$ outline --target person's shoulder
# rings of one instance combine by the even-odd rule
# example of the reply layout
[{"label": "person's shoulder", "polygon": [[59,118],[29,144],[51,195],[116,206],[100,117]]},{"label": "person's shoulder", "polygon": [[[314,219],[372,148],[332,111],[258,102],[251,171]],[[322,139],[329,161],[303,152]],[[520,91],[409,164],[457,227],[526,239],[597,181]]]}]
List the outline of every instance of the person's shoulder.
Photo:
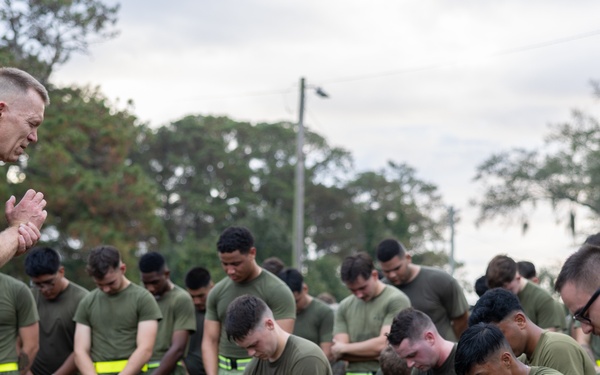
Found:
[{"label": "person's shoulder", "polygon": [[313,299],[309,307],[310,308],[318,312],[323,313],[333,313],[333,311],[329,305],[328,305],[323,301],[317,298],[313,297]]},{"label": "person's shoulder", "polygon": [[563,375],[563,373],[551,368],[540,366],[531,366],[530,369],[529,375]]},{"label": "person's shoulder", "polygon": [[432,278],[437,281],[440,280],[452,281],[455,280],[454,277],[444,270],[436,267],[426,266],[420,266],[421,268],[421,273],[428,278]]},{"label": "person's shoulder", "polygon": [[394,286],[385,284],[387,285],[384,285],[384,289],[382,292],[382,296],[389,299],[393,300],[406,301],[410,304],[410,300],[408,296],[402,291]]},{"label": "person's shoulder", "polygon": [[539,341],[538,340],[538,345],[545,343],[546,347],[559,347],[565,349],[570,347],[574,347],[579,350],[579,349],[583,350],[580,345],[570,336],[560,332],[545,331],[542,334]]},{"label": "person's shoulder", "polygon": [[327,360],[321,348],[316,344],[311,341],[301,337],[294,335],[290,335],[288,339],[293,348],[293,352],[297,354],[298,357],[302,358],[311,357],[311,356],[316,357],[324,361],[328,361]]},{"label": "person's shoulder", "polygon": [[222,290],[226,290],[234,282],[228,277],[226,276],[217,282],[211,290],[211,293],[218,293]]}]

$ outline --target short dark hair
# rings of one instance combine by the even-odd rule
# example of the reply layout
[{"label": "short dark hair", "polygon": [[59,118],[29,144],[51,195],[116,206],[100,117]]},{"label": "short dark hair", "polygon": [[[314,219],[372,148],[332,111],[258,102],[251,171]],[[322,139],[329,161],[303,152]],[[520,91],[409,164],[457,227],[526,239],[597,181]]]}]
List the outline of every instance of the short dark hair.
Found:
[{"label": "short dark hair", "polygon": [[396,256],[400,257],[404,256],[407,252],[405,248],[402,243],[395,239],[385,239],[380,242],[377,247],[377,251],[376,258],[381,262],[386,262],[390,260]]},{"label": "short dark hair", "polygon": [[139,268],[142,273],[149,273],[156,272],[160,273],[166,271],[166,261],[163,255],[157,252],[149,252],[141,256],[138,265]]},{"label": "short dark hair", "polygon": [[269,257],[262,262],[261,267],[274,274],[277,275],[285,268],[285,264],[284,263],[280,258],[276,257]]},{"label": "short dark hair", "polygon": [[474,365],[480,365],[489,361],[493,355],[502,349],[507,351],[513,353],[509,344],[499,328],[491,324],[479,323],[466,329],[459,339],[455,355],[455,371],[457,375],[467,375]]},{"label": "short dark hair", "polygon": [[185,276],[185,284],[186,288],[193,290],[206,287],[210,284],[211,280],[211,276],[209,271],[203,267],[195,267],[190,269]]},{"label": "short dark hair", "polygon": [[33,277],[38,277],[44,275],[52,275],[57,273],[61,265],[61,259],[59,253],[55,250],[49,247],[36,247],[29,251],[25,259],[25,271],[28,276]]},{"label": "short dark hair", "polygon": [[486,275],[483,275],[476,280],[474,285],[476,294],[480,297],[489,289],[487,285]]},{"label": "short dark hair", "polygon": [[528,261],[520,261],[518,262],[517,263],[517,267],[519,274],[527,279],[530,279],[536,276],[537,274],[535,265],[532,262]]},{"label": "short dark hair", "polygon": [[505,255],[496,255],[489,263],[486,272],[487,286],[491,288],[503,287],[507,283],[509,283],[514,280],[517,272],[517,264],[513,259]]},{"label": "short dark hair", "polygon": [[359,253],[352,255],[346,257],[343,261],[341,267],[341,278],[344,283],[351,282],[355,282],[360,275],[366,280],[370,277],[374,268],[373,260],[367,253],[363,252],[359,252]]},{"label": "short dark hair", "polygon": [[115,247],[107,245],[102,245],[92,249],[89,255],[86,270],[89,275],[97,279],[103,279],[105,275],[109,272],[111,268],[115,270],[119,268],[121,261],[119,252]]},{"label": "short dark hair", "polygon": [[225,330],[228,340],[241,341],[252,331],[258,327],[263,317],[270,309],[263,300],[253,295],[246,294],[238,297],[231,302],[227,308],[225,320]]},{"label": "short dark hair", "polygon": [[523,309],[519,302],[518,297],[508,290],[501,288],[495,288],[489,290],[483,294],[476,303],[471,312],[468,323],[470,327],[481,322],[486,323],[496,323],[500,322],[506,318],[512,313],[516,311],[523,312]]},{"label": "short dark hair", "polygon": [[584,242],[584,244],[587,244],[596,246],[600,246],[600,233],[598,233],[588,236]]},{"label": "short dark hair", "polygon": [[412,341],[415,341],[420,339],[425,331],[429,328],[434,327],[433,323],[430,317],[421,311],[410,307],[399,312],[394,318],[389,333],[387,334],[387,338],[390,345],[395,346],[400,345],[403,340],[408,339]]},{"label": "short dark hair", "polygon": [[383,375],[407,375],[411,374],[411,369],[409,369],[407,364],[405,360],[400,357],[394,350],[391,346],[386,346],[380,354],[379,359],[380,368]]},{"label": "short dark hair", "polygon": [[297,269],[293,268],[286,268],[278,274],[279,278],[283,280],[291,290],[293,292],[298,292],[298,293],[302,291],[304,281],[303,276]]},{"label": "short dark hair", "polygon": [[223,253],[231,253],[237,250],[242,254],[248,254],[250,250],[254,245],[254,239],[250,231],[244,227],[229,227],[222,232],[218,240],[217,245],[218,252]]},{"label": "short dark hair", "polygon": [[555,282],[555,290],[560,292],[567,282],[571,282],[583,289],[591,294],[600,287],[600,272],[597,271],[600,269],[600,247],[589,244],[584,244],[581,248],[567,258]]}]

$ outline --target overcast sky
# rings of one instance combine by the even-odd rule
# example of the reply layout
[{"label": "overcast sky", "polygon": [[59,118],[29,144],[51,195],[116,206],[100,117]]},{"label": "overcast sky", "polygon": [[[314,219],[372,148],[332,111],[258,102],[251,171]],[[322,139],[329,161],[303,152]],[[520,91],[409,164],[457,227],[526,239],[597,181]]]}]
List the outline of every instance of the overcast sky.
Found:
[{"label": "overcast sky", "polygon": [[456,258],[466,263],[466,279],[473,280],[483,272],[488,261],[498,253],[506,253],[518,260],[531,260],[540,266],[560,263],[574,248],[565,223],[557,225],[548,207],[539,210],[528,234],[522,237],[519,227],[503,227],[492,223],[474,227],[475,209],[468,206],[468,200],[477,196],[478,186],[472,183],[476,166],[495,152],[517,147],[535,148],[541,145],[549,125],[568,121],[574,107],[598,115],[598,101],[591,96],[590,79],[600,79],[600,1],[502,1],[294,0],[181,1],[123,0],[116,39],[92,46],[90,56],[77,56],[54,73],[53,82],[99,85],[109,99],[133,100],[137,117],[158,127],[189,114],[222,115],[249,122],[298,121],[298,80],[304,76],[310,85],[321,86],[331,97],[323,100],[307,90],[306,125],[326,137],[329,143],[351,151],[358,170],[382,168],[387,160],[405,162],[416,168],[419,178],[438,184],[446,202],[459,210],[461,218],[456,235]]}]

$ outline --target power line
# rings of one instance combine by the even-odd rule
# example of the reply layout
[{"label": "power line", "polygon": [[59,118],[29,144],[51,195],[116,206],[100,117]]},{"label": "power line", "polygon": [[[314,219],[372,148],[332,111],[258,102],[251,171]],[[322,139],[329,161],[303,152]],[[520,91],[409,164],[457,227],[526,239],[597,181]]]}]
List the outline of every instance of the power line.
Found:
[{"label": "power line", "polygon": [[[343,77],[327,80],[320,81],[320,85],[343,83],[409,74],[419,72],[435,70],[459,65],[465,62],[449,61],[434,63],[425,65],[393,70],[381,72],[351,76]],[[514,54],[550,47],[556,45],[563,44],[600,35],[600,29],[592,31],[576,34],[547,41],[502,50],[479,56],[484,58],[504,56]],[[294,84],[292,88],[268,90],[262,91],[255,91],[217,95],[204,96],[186,99],[189,101],[202,100],[236,99],[234,98],[255,97],[289,94],[297,90],[297,84]]]}]

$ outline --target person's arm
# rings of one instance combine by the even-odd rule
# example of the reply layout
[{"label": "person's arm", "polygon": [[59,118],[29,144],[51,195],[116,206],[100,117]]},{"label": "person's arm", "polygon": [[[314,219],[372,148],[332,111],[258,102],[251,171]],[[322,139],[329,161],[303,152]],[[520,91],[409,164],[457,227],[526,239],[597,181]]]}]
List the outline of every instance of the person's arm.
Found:
[{"label": "person's arm", "polygon": [[214,321],[206,319],[205,318],[202,342],[202,358],[205,370],[207,375],[218,375],[218,350],[220,335],[221,325],[219,321]]},{"label": "person's arm", "polygon": [[91,347],[91,328],[88,326],[77,322],[74,339],[74,357],[77,368],[82,375],[97,375],[95,369],[93,362],[90,355]]},{"label": "person's arm", "polygon": [[451,320],[454,333],[457,340],[461,337],[462,333],[467,329],[468,325],[468,319],[469,313],[467,309],[464,314],[458,317]]},{"label": "person's arm", "polygon": [[158,329],[158,320],[146,320],[138,322],[136,341],[136,348],[129,358],[126,367],[118,374],[123,375],[135,375],[139,374],[143,366],[148,362],[151,357]]},{"label": "person's arm", "polygon": [[186,330],[178,330],[173,332],[171,341],[171,345],[168,350],[162,358],[159,366],[153,373],[153,375],[167,375],[172,373],[176,366],[178,361],[182,359],[188,342],[189,336],[189,332]]},{"label": "person's arm", "polygon": [[54,375],[71,375],[76,374],[77,370],[77,367],[75,363],[75,357],[74,353],[71,353],[63,363],[53,374]]},{"label": "person's arm", "polygon": [[326,357],[331,363],[335,361],[335,359],[332,353],[331,348],[333,343],[331,342],[321,342],[320,345],[319,345]]},{"label": "person's arm", "polygon": [[389,332],[391,325],[386,325],[381,328],[380,335],[364,341],[351,343],[349,339],[349,335],[345,333],[339,333],[334,336],[333,343],[331,349],[334,356],[338,359],[350,361],[364,361],[368,359],[377,360],[381,352],[387,344],[387,337],[384,335]]},{"label": "person's arm", "polygon": [[23,254],[34,245],[39,240],[40,234],[39,232],[48,213],[43,209],[46,204],[42,193],[29,189],[19,203],[15,205],[16,201],[15,197],[11,196],[5,205],[5,214],[9,227],[0,233],[0,267],[7,263],[11,259],[15,256]]},{"label": "person's arm", "polygon": [[23,375],[28,373],[34,360],[39,348],[39,325],[36,321],[36,323],[23,327],[19,327],[20,350],[18,358],[19,372]]},{"label": "person's arm", "polygon": [[285,331],[288,333],[293,334],[295,319],[279,319],[281,320],[276,320],[277,324]]}]

